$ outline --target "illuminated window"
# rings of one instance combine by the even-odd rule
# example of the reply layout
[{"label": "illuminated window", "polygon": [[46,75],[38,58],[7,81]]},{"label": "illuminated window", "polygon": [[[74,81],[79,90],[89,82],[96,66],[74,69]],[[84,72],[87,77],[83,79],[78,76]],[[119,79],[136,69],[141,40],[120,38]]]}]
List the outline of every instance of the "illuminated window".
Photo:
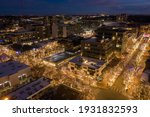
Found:
[{"label": "illuminated window", "polygon": [[21,81],[26,79],[27,77],[27,75],[25,74],[21,74],[23,75],[18,76],[19,80],[21,80]]},{"label": "illuminated window", "polygon": [[25,74],[22,75],[23,78],[27,78],[27,75]]},{"label": "illuminated window", "polygon": [[20,76],[18,76],[19,80],[22,80],[22,77]]},{"label": "illuminated window", "polygon": [[10,87],[11,85],[12,84],[8,81],[7,81],[2,85],[5,87]]}]

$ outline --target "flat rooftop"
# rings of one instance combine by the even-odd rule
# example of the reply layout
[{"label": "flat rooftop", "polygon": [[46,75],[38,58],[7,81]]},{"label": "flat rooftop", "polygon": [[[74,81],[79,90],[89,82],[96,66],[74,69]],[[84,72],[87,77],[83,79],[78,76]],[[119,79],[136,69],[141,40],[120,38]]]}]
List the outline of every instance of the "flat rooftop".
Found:
[{"label": "flat rooftop", "polygon": [[107,38],[103,39],[99,38],[90,38],[92,39],[88,39],[81,42],[92,43],[97,43],[95,42],[100,43],[105,43],[111,41],[111,39]]},{"label": "flat rooftop", "polygon": [[72,54],[68,52],[61,52],[63,53],[58,53],[44,59],[46,61],[56,63],[60,62],[64,60],[73,56],[75,54]]},{"label": "flat rooftop", "polygon": [[19,100],[23,100],[27,99],[27,97],[31,96],[33,94],[42,89],[50,84],[51,80],[47,78],[39,78],[39,79],[26,85],[19,89],[7,95],[7,97],[9,97],[11,99]]},{"label": "flat rooftop", "polygon": [[20,34],[31,33],[33,33],[37,31],[19,31],[21,32],[16,32],[10,33],[14,35]]},{"label": "flat rooftop", "polygon": [[83,42],[90,42],[95,43],[93,42],[98,42],[97,39],[98,38],[91,39],[93,38],[82,41]]},{"label": "flat rooftop", "polygon": [[80,66],[86,66],[92,69],[97,69],[101,67],[105,62],[104,61],[91,58],[79,56],[76,57],[69,61],[70,62],[74,63]]},{"label": "flat rooftop", "polygon": [[17,73],[19,71],[30,67],[26,65],[17,61],[10,61],[6,62],[0,63],[0,78],[5,76],[9,76],[9,75]]}]

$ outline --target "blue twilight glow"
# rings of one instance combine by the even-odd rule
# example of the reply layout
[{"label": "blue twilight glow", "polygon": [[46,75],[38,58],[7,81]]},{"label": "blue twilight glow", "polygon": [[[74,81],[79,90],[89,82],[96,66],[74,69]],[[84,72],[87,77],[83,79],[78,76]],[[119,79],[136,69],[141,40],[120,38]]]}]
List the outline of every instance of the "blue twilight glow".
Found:
[{"label": "blue twilight glow", "polygon": [[83,14],[102,13],[110,13],[114,14],[119,13],[125,13],[123,12],[134,14],[150,14],[150,0],[1,0],[0,3],[0,15],[9,15],[11,14],[16,15],[20,14],[39,15],[60,14]]}]

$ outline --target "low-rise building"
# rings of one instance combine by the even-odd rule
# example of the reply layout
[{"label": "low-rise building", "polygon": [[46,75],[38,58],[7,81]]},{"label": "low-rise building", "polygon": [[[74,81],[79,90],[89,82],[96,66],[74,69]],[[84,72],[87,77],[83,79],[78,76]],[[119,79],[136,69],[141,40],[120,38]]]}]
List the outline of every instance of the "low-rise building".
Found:
[{"label": "low-rise building", "polygon": [[10,35],[13,41],[13,43],[33,43],[34,41],[35,39],[36,41],[37,33],[36,31],[21,31],[19,32],[15,32],[11,34]]},{"label": "low-rise building", "polygon": [[28,82],[29,82],[30,78],[31,71],[30,67],[17,61],[10,61],[6,62],[0,63],[0,95],[7,92],[9,90],[13,88],[17,88],[19,86]]},{"label": "low-rise building", "polygon": [[58,53],[44,59],[44,63],[48,65],[55,66],[53,67],[58,67],[65,64],[66,63],[70,60],[75,56],[77,55],[75,53],[63,52],[62,53]]},{"label": "low-rise building", "polygon": [[36,94],[39,98],[42,94],[43,96],[44,91],[48,88],[51,81],[50,79],[46,78],[42,78],[44,77],[40,78],[34,81],[29,83],[22,87],[10,93],[2,98],[3,99],[8,98],[10,100],[25,100],[29,98],[29,97],[33,97],[31,96]]},{"label": "low-rise building", "polygon": [[[99,75],[100,76],[102,71],[106,66],[105,62],[101,60],[96,59],[87,57],[78,56],[69,61],[68,67],[70,71],[74,72],[75,74],[75,72],[80,75],[79,72],[80,73],[82,74],[81,75],[85,75],[80,72],[83,71],[88,76],[91,76],[93,78],[99,79]],[[85,77],[87,77],[85,76],[83,76]]]}]

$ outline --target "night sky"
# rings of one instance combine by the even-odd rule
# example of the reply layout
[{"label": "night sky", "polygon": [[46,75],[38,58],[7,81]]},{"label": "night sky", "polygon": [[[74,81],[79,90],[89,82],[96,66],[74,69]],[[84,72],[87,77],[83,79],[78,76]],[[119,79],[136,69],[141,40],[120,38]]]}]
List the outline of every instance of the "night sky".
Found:
[{"label": "night sky", "polygon": [[64,14],[84,14],[103,13],[116,14],[120,13],[139,14],[150,14],[150,0],[0,0],[0,15],[45,15]]}]

